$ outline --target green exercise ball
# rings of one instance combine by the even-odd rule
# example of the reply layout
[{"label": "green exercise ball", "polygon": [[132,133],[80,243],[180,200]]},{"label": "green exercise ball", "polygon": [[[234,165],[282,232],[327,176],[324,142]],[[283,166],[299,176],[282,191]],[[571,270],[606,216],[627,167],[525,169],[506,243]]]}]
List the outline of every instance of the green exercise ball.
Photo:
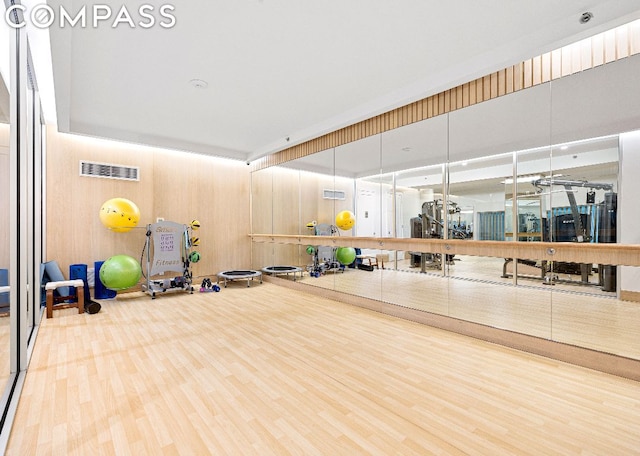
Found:
[{"label": "green exercise ball", "polygon": [[113,256],[106,260],[102,265],[99,272],[100,279],[106,288],[117,291],[129,288],[137,284],[141,277],[142,273],[141,266],[137,260],[130,256],[121,254]]},{"label": "green exercise ball", "polygon": [[315,253],[315,248],[312,246],[307,246],[306,251],[306,253],[310,255],[314,255]]},{"label": "green exercise ball", "polygon": [[356,252],[354,248],[350,247],[339,247],[336,251],[336,258],[338,262],[345,266],[350,264],[354,262],[356,258]]}]

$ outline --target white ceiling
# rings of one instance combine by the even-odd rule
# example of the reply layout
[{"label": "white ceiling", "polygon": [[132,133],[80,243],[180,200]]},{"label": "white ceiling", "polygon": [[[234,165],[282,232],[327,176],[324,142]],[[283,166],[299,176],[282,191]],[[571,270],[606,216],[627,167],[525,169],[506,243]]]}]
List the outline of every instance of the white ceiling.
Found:
[{"label": "white ceiling", "polygon": [[[315,0],[172,0],[153,3],[174,5],[175,27],[166,29],[159,26],[131,29],[126,23],[112,29],[110,19],[97,27],[83,27],[50,28],[50,34],[58,127],[63,132],[108,138],[249,161],[424,97],[640,17],[640,3],[636,0],[587,1],[581,0],[537,0],[533,3],[511,0],[465,0],[446,2],[439,0]],[[57,12],[61,5],[71,13],[88,3],[78,0],[48,1]],[[578,17],[585,11],[591,11],[595,18],[584,26]],[[188,83],[195,78],[209,82],[206,89],[196,88]],[[124,2],[101,0],[100,4],[112,5],[114,16]],[[127,7],[136,23],[141,20],[136,5]]]}]

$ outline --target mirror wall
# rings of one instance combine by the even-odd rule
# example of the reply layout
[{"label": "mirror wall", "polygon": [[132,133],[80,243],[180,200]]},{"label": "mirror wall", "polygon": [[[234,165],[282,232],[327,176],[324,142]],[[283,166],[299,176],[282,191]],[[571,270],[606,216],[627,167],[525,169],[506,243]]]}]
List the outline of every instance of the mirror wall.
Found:
[{"label": "mirror wall", "polygon": [[[334,148],[335,149],[335,167],[337,199],[335,201],[335,212],[325,215],[324,222],[336,226],[335,232],[342,238],[354,236],[381,237],[384,230],[388,229],[388,224],[385,218],[383,186],[380,180],[380,135],[375,135]],[[340,272],[333,274],[335,285],[334,289],[338,291],[377,300],[381,300],[381,281],[377,279],[365,283],[357,278],[357,264],[363,262],[370,263],[377,251],[368,249],[336,247],[334,259]],[[347,211],[354,215],[354,221],[362,221],[353,225],[336,216]],[[374,177],[367,180],[357,179],[364,174]],[[349,251],[356,256],[353,263]]]},{"label": "mirror wall", "polygon": [[[0,28],[2,34],[0,38],[0,59],[2,59],[2,74],[0,78],[0,210],[2,214],[9,214],[11,205],[10,192],[10,104],[9,86],[11,86],[9,78],[10,32],[4,28]],[[0,292],[0,388],[5,387],[11,371],[11,339],[10,300],[9,291]],[[9,285],[10,255],[11,246],[10,233],[11,224],[9,216],[0,217],[0,242],[2,246],[0,250],[0,289],[7,290]]]},{"label": "mirror wall", "polygon": [[24,376],[29,362],[30,350],[34,343],[41,316],[41,284],[40,267],[43,256],[43,208],[45,170],[43,166],[43,123],[36,75],[32,63],[30,44],[25,29],[12,29],[5,23],[0,29],[0,73],[0,156],[0,205],[4,216],[0,222],[0,243],[4,244],[0,252],[0,386],[4,386],[4,393],[0,401],[3,417],[0,421],[0,454],[6,446],[12,416],[23,383],[19,380]]},{"label": "mirror wall", "polygon": [[[289,173],[293,185],[288,194],[299,194],[299,200],[286,203],[299,212],[297,228],[261,231],[254,216],[254,233],[293,234],[320,234],[307,226],[309,222],[334,226],[322,234],[382,238],[427,238],[484,241],[489,245],[503,241],[534,242],[617,243],[618,199],[621,194],[619,128],[628,114],[617,108],[605,112],[590,105],[580,107],[580,116],[565,104],[567,85],[573,91],[594,92],[593,84],[610,77],[632,78],[625,70],[594,77],[578,77],[570,84],[552,82],[359,140],[275,167],[253,172],[253,185]],[[619,268],[614,265],[551,262],[536,258],[503,258],[487,249],[486,255],[444,255],[427,251],[381,249],[358,249],[354,265],[302,276],[302,283],[520,333],[633,358],[640,359],[640,343],[632,337],[640,321],[640,305],[620,300]],[[298,246],[254,243],[254,249],[274,249],[273,257],[254,262],[254,268],[283,261],[309,272],[315,257]],[[336,228],[335,216],[344,209],[355,214],[355,226],[347,231]],[[335,261],[335,246],[326,246],[322,260]],[[286,200],[274,187],[271,203],[274,208]],[[624,98],[628,93],[605,93],[602,98]],[[333,199],[327,200],[325,189],[334,189]],[[606,120],[611,126],[605,131],[597,127]],[[285,257],[274,253],[286,250]]]}]

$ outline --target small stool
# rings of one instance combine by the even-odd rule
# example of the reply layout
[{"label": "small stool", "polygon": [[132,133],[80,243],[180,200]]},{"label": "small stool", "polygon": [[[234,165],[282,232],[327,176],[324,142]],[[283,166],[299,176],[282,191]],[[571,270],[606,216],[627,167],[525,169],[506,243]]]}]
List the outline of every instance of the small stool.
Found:
[{"label": "small stool", "polygon": [[384,263],[385,261],[389,261],[389,254],[377,254],[376,257],[376,267],[378,262],[381,264],[381,268],[384,269]]},{"label": "small stool", "polygon": [[54,299],[53,292],[60,287],[75,287],[76,290],[75,295],[62,297],[57,299],[71,299],[76,298],[78,302],[72,303],[67,303],[55,307],[60,308],[66,308],[77,307],[79,314],[84,313],[84,281],[81,279],[51,282],[46,283],[45,287],[46,293],[46,318],[53,318]]},{"label": "small stool", "polygon": [[366,260],[368,264],[368,266],[374,266],[378,269],[378,265],[377,256],[367,255],[357,255],[356,258],[362,260],[363,265],[365,260]]}]

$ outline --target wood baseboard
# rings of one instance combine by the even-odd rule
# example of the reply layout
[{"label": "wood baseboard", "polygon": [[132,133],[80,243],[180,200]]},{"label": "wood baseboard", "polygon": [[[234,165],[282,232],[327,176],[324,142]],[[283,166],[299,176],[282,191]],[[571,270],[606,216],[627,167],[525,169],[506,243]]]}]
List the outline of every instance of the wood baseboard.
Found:
[{"label": "wood baseboard", "polygon": [[621,290],[620,295],[620,299],[624,301],[636,302],[640,303],[640,292]]},{"label": "wood baseboard", "polygon": [[[640,360],[633,359],[576,346],[483,325],[454,318],[399,306],[367,298],[347,294],[332,290],[312,286],[278,277],[264,275],[264,281],[352,305],[445,330],[541,356],[633,380],[640,381]],[[639,298],[640,293],[635,293]]]}]

